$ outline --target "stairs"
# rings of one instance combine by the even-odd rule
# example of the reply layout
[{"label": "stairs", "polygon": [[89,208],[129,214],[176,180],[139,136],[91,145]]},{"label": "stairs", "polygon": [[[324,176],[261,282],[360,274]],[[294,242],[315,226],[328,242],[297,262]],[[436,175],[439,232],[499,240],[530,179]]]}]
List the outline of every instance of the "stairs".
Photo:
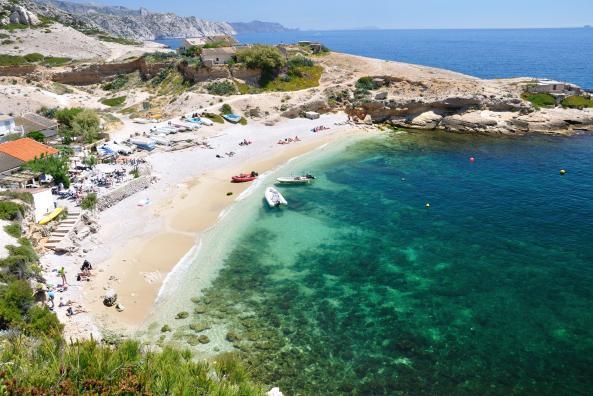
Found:
[{"label": "stairs", "polygon": [[79,220],[82,212],[77,211],[75,212],[69,212],[66,218],[60,222],[56,229],[52,233],[49,238],[45,246],[46,248],[54,250],[63,240],[70,232],[74,227]]}]

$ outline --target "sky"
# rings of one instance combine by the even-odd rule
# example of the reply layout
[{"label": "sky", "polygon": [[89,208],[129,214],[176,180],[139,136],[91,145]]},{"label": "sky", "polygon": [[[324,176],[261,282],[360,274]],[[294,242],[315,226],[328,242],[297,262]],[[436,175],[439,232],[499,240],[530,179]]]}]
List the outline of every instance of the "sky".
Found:
[{"label": "sky", "polygon": [[[209,20],[232,22],[258,20],[278,22],[288,27],[315,30],[348,29],[373,26],[381,28],[404,29],[429,28],[433,29],[448,28],[526,28],[549,27],[580,27],[586,25],[593,25],[593,0],[332,0],[328,1],[320,0],[178,0],[174,1],[154,0],[96,0],[92,3],[103,4],[120,5],[135,9],[143,7],[156,12],[173,12],[180,15],[197,17]],[[76,0],[80,2],[91,2],[92,0]]]}]

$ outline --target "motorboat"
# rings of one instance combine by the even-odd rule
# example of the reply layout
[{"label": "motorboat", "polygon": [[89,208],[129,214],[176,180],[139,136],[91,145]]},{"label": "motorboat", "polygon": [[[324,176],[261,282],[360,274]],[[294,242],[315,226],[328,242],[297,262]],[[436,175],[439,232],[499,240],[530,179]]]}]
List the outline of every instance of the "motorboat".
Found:
[{"label": "motorboat", "polygon": [[234,124],[239,123],[242,117],[240,115],[232,114],[226,114],[222,116],[224,117],[223,118],[229,122]]},{"label": "motorboat", "polygon": [[280,177],[276,179],[279,184],[294,184],[292,185],[308,184],[312,182],[315,178],[313,175],[307,174],[306,175],[296,176],[284,177]]},{"label": "motorboat", "polygon": [[252,171],[251,173],[241,173],[240,175],[232,176],[231,182],[236,183],[250,182],[255,180],[258,176],[257,172]]},{"label": "motorboat", "polygon": [[286,200],[279,191],[272,187],[268,187],[265,191],[264,196],[268,204],[271,208],[279,207],[280,206],[287,205],[288,203]]},{"label": "motorboat", "polygon": [[169,146],[170,144],[170,140],[164,135],[154,135],[153,137],[152,135],[152,140],[154,140],[156,144],[160,145]]},{"label": "motorboat", "polygon": [[130,143],[133,144],[139,148],[142,149],[150,151],[154,149],[155,147],[156,142],[154,140],[142,137],[135,137],[130,139]]}]

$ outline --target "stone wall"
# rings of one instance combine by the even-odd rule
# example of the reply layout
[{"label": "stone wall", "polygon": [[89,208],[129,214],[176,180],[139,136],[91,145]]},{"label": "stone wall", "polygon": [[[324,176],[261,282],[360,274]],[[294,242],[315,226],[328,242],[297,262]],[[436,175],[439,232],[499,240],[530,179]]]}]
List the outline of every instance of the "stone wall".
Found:
[{"label": "stone wall", "polygon": [[202,67],[198,68],[193,65],[189,65],[185,62],[178,63],[178,70],[184,77],[186,79],[193,82],[202,82],[220,79],[228,79],[235,78],[253,83],[257,82],[261,76],[261,71],[259,70],[250,69],[240,66],[216,65],[209,67]]},{"label": "stone wall", "polygon": [[234,78],[239,79],[252,84],[257,84],[261,77],[262,72],[258,69],[250,69],[240,65],[231,67],[231,73]]},{"label": "stone wall", "polygon": [[10,66],[0,67],[0,76],[24,76],[36,72],[37,68],[35,65],[25,65],[21,66]]},{"label": "stone wall", "polygon": [[52,76],[52,80],[63,84],[76,85],[89,85],[101,83],[111,80],[122,74],[127,74],[139,71],[144,79],[150,79],[169,64],[163,63],[147,64],[145,59],[141,58],[134,61],[123,63],[95,64],[68,72],[57,73]]},{"label": "stone wall", "polygon": [[151,175],[144,175],[129,181],[129,182],[124,185],[104,195],[98,197],[97,206],[97,210],[102,211],[112,206],[126,198],[148,188],[151,182]]}]

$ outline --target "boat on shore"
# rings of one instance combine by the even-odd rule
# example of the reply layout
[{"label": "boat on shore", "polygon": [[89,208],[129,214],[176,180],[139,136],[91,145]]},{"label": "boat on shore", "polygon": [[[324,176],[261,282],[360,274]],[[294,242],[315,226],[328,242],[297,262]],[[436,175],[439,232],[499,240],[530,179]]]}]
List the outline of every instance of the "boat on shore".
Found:
[{"label": "boat on shore", "polygon": [[299,176],[279,177],[276,179],[279,184],[290,184],[294,185],[307,184],[311,183],[315,178],[313,175],[309,174]]},{"label": "boat on shore", "polygon": [[250,172],[252,173],[241,173],[240,175],[232,176],[231,181],[231,182],[236,183],[241,183],[254,181],[258,177],[258,173],[254,171]]},{"label": "boat on shore", "polygon": [[279,191],[272,187],[268,187],[265,191],[264,196],[270,208],[273,208],[287,205],[288,203],[286,200]]},{"label": "boat on shore", "polygon": [[222,117],[227,121],[234,124],[239,123],[242,117],[240,115],[232,114],[226,114]]},{"label": "boat on shore", "polygon": [[63,211],[64,209],[60,207],[59,207],[55,209],[50,213],[42,218],[39,222],[40,225],[44,225],[50,222],[60,215]]},{"label": "boat on shore", "polygon": [[140,149],[143,149],[149,151],[153,150],[155,147],[156,142],[154,140],[142,137],[135,137],[130,139],[130,143],[134,145]]}]

